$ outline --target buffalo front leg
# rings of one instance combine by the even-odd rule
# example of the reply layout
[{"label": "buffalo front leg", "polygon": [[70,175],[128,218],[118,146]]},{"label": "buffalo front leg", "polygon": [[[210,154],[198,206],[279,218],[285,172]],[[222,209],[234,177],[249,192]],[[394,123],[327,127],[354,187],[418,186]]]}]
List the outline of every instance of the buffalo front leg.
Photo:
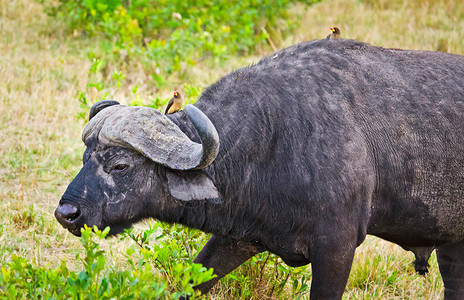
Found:
[{"label": "buffalo front leg", "polygon": [[464,241],[456,243],[443,245],[437,248],[437,256],[440,272],[443,279],[445,290],[445,294],[444,296],[445,300],[453,300],[464,299]]},{"label": "buffalo front leg", "polygon": [[213,235],[206,244],[195,259],[193,263],[199,263],[208,269],[213,267],[216,277],[195,287],[203,293],[207,293],[219,280],[221,278],[239,266],[253,256],[265,250],[260,246],[258,244],[250,243],[235,239],[223,236],[219,236]]},{"label": "buffalo front leg", "polygon": [[313,278],[311,283],[310,300],[336,300],[341,299],[347,283],[357,245],[356,238],[352,240],[344,239],[335,239],[332,237],[328,238],[320,235],[310,248],[311,264]]}]

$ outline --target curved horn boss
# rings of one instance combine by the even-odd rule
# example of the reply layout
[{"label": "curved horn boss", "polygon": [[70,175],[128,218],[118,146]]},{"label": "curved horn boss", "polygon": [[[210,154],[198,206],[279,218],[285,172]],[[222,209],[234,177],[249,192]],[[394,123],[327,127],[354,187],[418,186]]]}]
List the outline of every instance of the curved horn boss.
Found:
[{"label": "curved horn boss", "polygon": [[201,140],[201,144],[194,142],[188,138],[184,132],[167,117],[156,110],[148,107],[131,107],[120,105],[114,105],[106,106],[98,101],[90,111],[95,111],[94,107],[102,107],[91,119],[84,129],[82,136],[84,142],[96,135],[99,141],[110,146],[120,146],[129,147],[140,152],[155,162],[176,170],[188,170],[204,168],[214,161],[218,153],[219,147],[219,139],[216,129],[206,115],[193,105],[185,106],[185,112],[196,129]]}]

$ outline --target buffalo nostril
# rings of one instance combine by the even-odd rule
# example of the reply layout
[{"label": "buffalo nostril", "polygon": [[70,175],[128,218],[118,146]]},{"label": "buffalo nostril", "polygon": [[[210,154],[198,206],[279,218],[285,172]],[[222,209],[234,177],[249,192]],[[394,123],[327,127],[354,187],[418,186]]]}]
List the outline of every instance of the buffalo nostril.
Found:
[{"label": "buffalo nostril", "polygon": [[80,210],[76,207],[70,204],[66,203],[64,204],[60,204],[56,210],[55,211],[55,216],[56,218],[62,225],[69,224],[80,216]]}]

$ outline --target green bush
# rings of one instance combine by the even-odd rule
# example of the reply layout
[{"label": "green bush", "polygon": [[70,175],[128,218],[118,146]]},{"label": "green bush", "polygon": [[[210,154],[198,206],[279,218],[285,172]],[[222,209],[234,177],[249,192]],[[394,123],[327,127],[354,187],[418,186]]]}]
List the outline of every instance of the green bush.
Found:
[{"label": "green bush", "polygon": [[[193,259],[209,237],[198,230],[190,229],[182,226],[156,222],[146,230],[137,233],[132,229],[126,230],[121,239],[130,238],[136,243],[126,249],[125,261],[116,267],[107,261],[108,253],[100,249],[99,243],[110,232],[108,227],[102,232],[95,227],[82,229],[81,243],[84,249],[76,255],[77,267],[78,271],[71,271],[64,260],[57,266],[41,266],[31,262],[26,258],[11,254],[11,261],[3,266],[0,273],[0,299],[178,299],[182,296],[188,295],[190,299],[205,298],[192,288],[215,277],[212,268],[208,270],[200,265],[193,263]],[[307,296],[310,287],[306,281],[310,276],[306,267],[292,268],[285,266],[277,256],[265,252],[254,257],[245,263],[242,267],[227,275],[216,288],[216,295],[231,299],[241,299],[258,298],[264,294],[270,297],[281,297],[289,296],[295,298]]]},{"label": "green bush", "polygon": [[[99,249],[99,241],[107,235],[109,228],[101,231],[96,228],[86,228],[82,230],[81,242],[83,246],[85,254],[83,258],[77,257],[83,268],[80,272],[70,271],[63,260],[58,267],[40,266],[34,265],[25,258],[12,255],[9,263],[1,268],[0,279],[0,299],[18,299],[22,298],[33,299],[178,299],[183,295],[188,295],[192,300],[200,297],[198,292],[193,290],[193,287],[214,277],[212,269],[208,270],[198,264],[193,263],[190,255],[182,249],[186,244],[177,244],[175,240],[163,240],[165,233],[157,234],[158,242],[148,247],[149,237],[160,231],[157,224],[138,236],[129,231],[125,236],[129,236],[142,246],[137,248],[133,246],[127,249],[126,262],[123,268],[116,269],[106,264],[106,253]],[[188,244],[195,240],[194,236],[189,236]]]},{"label": "green bush", "polygon": [[49,13],[55,17],[60,17],[68,24],[70,31],[75,34],[102,35],[113,44],[113,51],[122,55],[143,54],[147,64],[153,64],[162,71],[172,73],[208,57],[219,59],[238,53],[248,53],[273,33],[278,32],[278,36],[291,30],[295,22],[289,18],[287,11],[292,2],[316,2],[312,0],[237,0],[233,1],[221,0],[192,0],[188,1],[178,0],[169,1],[163,0],[134,0],[130,1],[114,0],[107,1],[95,0],[60,0],[57,6],[48,9]]}]

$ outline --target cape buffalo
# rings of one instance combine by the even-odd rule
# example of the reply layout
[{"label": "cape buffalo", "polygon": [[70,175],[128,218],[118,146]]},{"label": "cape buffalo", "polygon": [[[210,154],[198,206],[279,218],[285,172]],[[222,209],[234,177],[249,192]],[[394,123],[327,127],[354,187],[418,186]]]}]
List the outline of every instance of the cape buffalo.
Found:
[{"label": "cape buffalo", "polygon": [[267,250],[279,256],[290,266],[312,265],[311,299],[341,299],[357,247],[369,233],[398,244],[417,255],[416,268],[421,273],[426,272],[428,258],[432,250],[437,249],[439,267],[444,281],[446,299],[464,299],[464,56],[443,53],[380,48],[353,40],[319,40],[299,44],[277,52],[252,65],[230,73],[205,90],[195,105],[187,105],[184,111],[166,116],[151,108],[123,106],[114,101],[97,103],[92,109],[82,137],[86,147],[82,169],[66,190],[55,212],[56,219],[73,234],[79,235],[82,225],[110,226],[113,235],[145,217],[183,224],[214,234],[194,261],[213,268],[218,277],[197,287],[206,293],[219,279],[256,254]]}]

